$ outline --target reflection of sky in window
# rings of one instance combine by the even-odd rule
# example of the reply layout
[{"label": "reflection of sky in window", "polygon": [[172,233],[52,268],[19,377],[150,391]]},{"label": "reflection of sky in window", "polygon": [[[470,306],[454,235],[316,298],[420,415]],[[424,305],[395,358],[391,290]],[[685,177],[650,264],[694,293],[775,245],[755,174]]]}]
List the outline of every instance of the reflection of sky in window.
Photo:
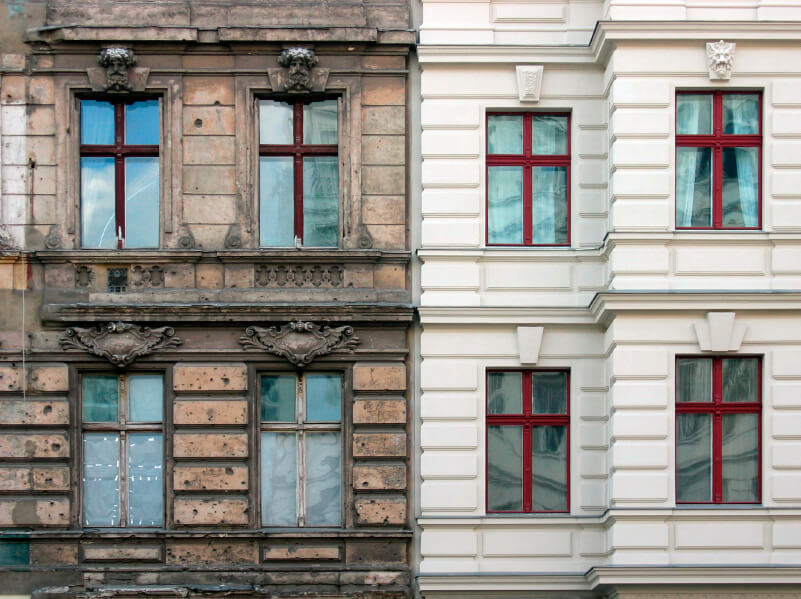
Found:
[{"label": "reflection of sky in window", "polygon": [[159,161],[158,157],[125,158],[126,182],[125,188],[126,234],[125,247],[159,247]]},{"label": "reflection of sky in window", "polygon": [[159,141],[159,113],[158,100],[147,100],[133,103],[125,106],[125,144],[158,145]]},{"label": "reflection of sky in window", "polygon": [[81,188],[82,242],[83,247],[113,248],[116,240],[114,203],[115,199],[114,185],[115,181],[114,166],[114,159],[109,157],[83,157],[81,161]]}]

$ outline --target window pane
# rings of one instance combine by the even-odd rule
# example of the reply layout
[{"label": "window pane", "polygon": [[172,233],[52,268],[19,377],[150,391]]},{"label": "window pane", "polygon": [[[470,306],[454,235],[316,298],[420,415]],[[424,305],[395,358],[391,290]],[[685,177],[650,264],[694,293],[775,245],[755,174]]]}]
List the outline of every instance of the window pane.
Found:
[{"label": "window pane", "polygon": [[712,502],[712,414],[677,413],[676,418],[676,486],[677,502]]},{"label": "window pane", "polygon": [[159,145],[159,104],[158,100],[147,100],[125,105],[125,143],[135,145]]},{"label": "window pane", "polygon": [[566,155],[568,152],[568,118],[565,116],[536,115],[532,115],[532,155]]},{"label": "window pane", "polygon": [[512,115],[506,116],[494,115],[488,117],[488,154],[522,154],[523,150],[523,115]]},{"label": "window pane", "polygon": [[295,433],[272,433],[264,432],[261,436],[261,498],[262,520],[263,525],[292,526],[297,526],[297,441]]},{"label": "window pane", "polygon": [[758,487],[758,469],[759,449],[758,428],[759,414],[724,414],[722,424],[723,431],[722,448],[722,501],[727,502],[755,502],[759,500]]},{"label": "window pane", "polygon": [[488,374],[488,406],[489,414],[522,414],[522,373],[518,372],[494,372]]},{"label": "window pane", "polygon": [[723,402],[759,402],[759,395],[758,391],[759,379],[758,367],[759,361],[756,357],[746,359],[722,359],[723,396]]},{"label": "window pane", "polygon": [[150,247],[159,247],[159,193],[160,189],[159,170],[159,157],[135,157],[125,159],[125,247],[129,248]]},{"label": "window pane", "polygon": [[295,413],[296,401],[296,392],[297,380],[295,375],[267,375],[261,377],[261,421],[293,422],[297,419]]},{"label": "window pane", "polygon": [[522,511],[522,428],[518,426],[488,426],[488,503],[487,510],[492,511]]},{"label": "window pane", "polygon": [[725,94],[723,97],[723,134],[759,134],[759,94]]},{"label": "window pane", "polygon": [[567,426],[533,426],[532,431],[532,511],[566,511],[567,505]]},{"label": "window pane", "polygon": [[260,182],[260,246],[273,246],[290,247],[294,245],[294,196],[293,159],[289,157],[260,157],[260,170],[259,174]]},{"label": "window pane", "polygon": [[133,422],[161,422],[163,418],[163,375],[154,375],[130,375],[129,380],[129,420]]},{"label": "window pane", "polygon": [[91,100],[81,100],[81,144],[104,145],[111,145],[115,143],[115,112],[114,107],[111,103],[107,102]]},{"label": "window pane", "polygon": [[677,169],[676,186],[676,219],[678,227],[712,227],[712,205],[711,148],[677,147],[676,152]]},{"label": "window pane", "polygon": [[339,432],[327,432],[323,433],[309,433],[305,434],[306,452],[306,524],[311,525],[339,525],[341,520],[341,445]]},{"label": "window pane", "polygon": [[306,422],[338,422],[341,418],[341,376],[329,374],[315,374],[305,376],[306,386]]},{"label": "window pane", "polygon": [[510,166],[489,167],[488,184],[488,220],[489,224],[488,243],[499,244],[523,244],[523,172],[522,167]]},{"label": "window pane", "polygon": [[304,104],[303,111],[303,143],[308,144],[325,144],[334,145],[338,144],[338,135],[337,100],[332,99]]},{"label": "window pane", "polygon": [[118,380],[116,376],[83,376],[82,381],[82,395],[83,413],[82,418],[84,422],[118,422]]},{"label": "window pane", "polygon": [[120,515],[119,502],[120,504],[119,435],[110,433],[84,433],[83,441],[83,526],[118,526]]},{"label": "window pane", "polygon": [[532,243],[537,244],[567,244],[568,236],[567,189],[567,167],[558,167],[546,166],[542,167],[532,167]]},{"label": "window pane", "polygon": [[676,361],[676,402],[712,402],[712,359],[683,358]]},{"label": "window pane", "polygon": [[723,183],[722,194],[723,212],[722,223],[724,227],[757,227],[759,223],[759,200],[758,193],[759,171],[759,148],[753,147],[745,148],[722,148],[723,174]]},{"label": "window pane", "polygon": [[164,510],[163,465],[163,437],[161,433],[128,433],[128,526],[161,526],[164,522],[163,514]]},{"label": "window pane", "polygon": [[532,414],[567,414],[567,372],[532,372]]},{"label": "window pane", "polygon": [[338,173],[338,158],[333,156],[326,157],[308,157],[303,159],[303,212],[304,216],[303,229],[303,245],[319,247],[337,247],[338,235],[338,198],[339,194]]},{"label": "window pane", "polygon": [[267,100],[263,100],[259,102],[259,110],[260,144],[293,144],[293,106],[286,103]]},{"label": "window pane", "polygon": [[17,542],[8,542],[4,541],[0,543],[0,566],[28,566],[30,557],[29,542],[25,541]]},{"label": "window pane", "polygon": [[712,135],[713,96],[704,94],[684,94],[677,97],[676,133],[680,135],[685,134],[701,134]]},{"label": "window pane", "polygon": [[81,234],[82,248],[116,248],[115,197],[115,179],[114,158],[108,157],[81,157]]}]

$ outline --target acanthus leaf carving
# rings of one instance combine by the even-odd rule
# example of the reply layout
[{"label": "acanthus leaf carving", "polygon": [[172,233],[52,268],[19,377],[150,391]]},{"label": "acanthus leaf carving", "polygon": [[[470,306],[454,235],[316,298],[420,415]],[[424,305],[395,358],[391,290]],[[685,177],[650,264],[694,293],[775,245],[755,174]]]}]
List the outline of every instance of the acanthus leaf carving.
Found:
[{"label": "acanthus leaf carving", "polygon": [[361,342],[354,334],[354,329],[350,326],[332,327],[298,320],[284,325],[265,328],[254,326],[248,327],[238,341],[246,349],[260,349],[284,358],[296,366],[305,367],[316,358],[329,354],[336,350],[347,350],[352,352]]},{"label": "acanthus leaf carving", "polygon": [[69,327],[58,340],[62,349],[79,349],[104,358],[117,367],[127,366],[140,357],[148,355],[158,350],[177,347],[182,344],[182,340],[176,336],[173,328],[169,327],[150,328],[123,322],[111,322],[91,328]]}]

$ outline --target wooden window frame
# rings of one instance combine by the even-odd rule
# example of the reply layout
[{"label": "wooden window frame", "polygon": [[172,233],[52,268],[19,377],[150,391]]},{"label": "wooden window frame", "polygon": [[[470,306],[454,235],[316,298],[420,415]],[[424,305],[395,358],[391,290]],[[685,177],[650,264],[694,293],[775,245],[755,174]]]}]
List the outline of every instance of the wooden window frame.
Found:
[{"label": "wooden window frame", "polygon": [[[80,375],[78,390],[80,400],[77,407],[80,424],[80,432],[78,443],[80,450],[79,474],[81,508],[78,515],[81,528],[126,529],[132,528],[163,529],[167,526],[167,445],[165,416],[166,412],[165,372],[159,371],[140,371],[121,373],[115,373],[107,371],[82,371]],[[108,526],[88,525],[84,523],[84,508],[83,494],[85,490],[84,479],[83,438],[85,433],[111,433],[119,435],[119,445],[120,509],[119,516],[120,524],[116,526]],[[129,506],[127,450],[127,433],[160,433],[162,437],[162,462],[164,501],[162,512],[162,524],[158,526],[131,526],[127,525]],[[118,417],[117,422],[88,423],[83,421],[83,379],[87,376],[113,376],[117,377],[118,401]],[[162,376],[162,422],[141,422],[131,423],[127,421],[130,387],[128,380],[130,376],[145,375],[149,374]]]},{"label": "wooden window frame", "polygon": [[[339,156],[339,144],[303,144],[303,106],[310,102],[326,100],[337,100],[338,136],[338,142],[341,137],[339,118],[341,107],[338,97],[330,97],[299,98],[291,99],[276,97],[257,97],[257,115],[258,113],[258,102],[264,100],[287,103],[293,107],[293,144],[262,144],[257,131],[257,138],[259,150],[258,154],[259,158],[265,156],[284,157],[293,157],[293,191],[294,213],[294,237],[303,245],[304,218],[303,201],[303,159],[307,156]],[[259,238],[259,246],[263,248],[279,248],[282,246],[263,246]],[[338,186],[337,193],[338,203],[342,203]],[[340,239],[339,222],[337,239]],[[258,204],[261,210],[261,197]]]},{"label": "wooden window frame", "polygon": [[[486,413],[485,436],[485,504],[487,514],[527,514],[570,513],[571,506],[570,461],[570,370],[561,368],[543,369],[514,369],[492,368],[485,372],[485,407]],[[536,511],[532,509],[532,492],[533,478],[532,455],[532,427],[541,425],[565,426],[567,452],[566,459],[566,506],[564,510],[546,511]],[[522,470],[523,498],[521,511],[489,510],[489,427],[496,425],[522,426],[522,448],[523,466]],[[566,412],[562,414],[532,414],[532,373],[564,373],[566,377]],[[523,414],[489,414],[489,375],[495,373],[521,373]]]},{"label": "wooden window frame", "polygon": [[[571,137],[572,121],[570,112],[497,112],[487,112],[485,119],[485,154],[486,158],[485,171],[485,225],[486,245],[490,247],[571,247],[571,154],[572,142]],[[532,242],[533,232],[533,195],[531,167],[543,166],[566,167],[567,188],[566,201],[567,229],[567,238],[564,243],[544,244],[536,244]],[[489,241],[489,168],[498,166],[523,166],[523,242],[519,244],[503,243],[493,243]],[[532,116],[555,116],[567,118],[567,153],[563,155],[532,155]],[[489,154],[489,119],[493,116],[523,116],[523,154]]]},{"label": "wooden window frame", "polygon": [[[261,449],[261,437],[263,432],[274,432],[295,433],[297,441],[297,504],[297,524],[290,528],[307,528],[305,491],[306,473],[305,448],[305,432],[340,432],[340,523],[335,525],[311,525],[315,528],[341,528],[345,526],[345,516],[343,502],[345,498],[345,427],[344,418],[345,396],[345,377],[343,372],[335,370],[309,371],[300,372],[286,371],[262,371],[256,372],[258,382],[256,408],[258,426],[256,440],[259,459],[256,465],[258,476],[258,527],[265,528],[284,527],[288,525],[264,524],[261,509],[261,498],[263,481],[261,479],[261,461],[264,455]],[[337,375],[340,380],[340,420],[336,422],[319,422],[309,423],[305,422],[306,405],[306,375]],[[295,398],[295,422],[261,421],[262,376],[292,375],[296,377]]]},{"label": "wooden window frame", "polygon": [[[754,355],[677,355],[675,359],[676,365],[680,359],[712,359],[712,402],[678,402],[679,383],[678,378],[678,368],[675,369],[674,400],[676,413],[712,414],[712,502],[683,502],[678,500],[678,482],[676,486],[676,504],[681,505],[761,505],[762,493],[762,397],[763,363],[762,356]],[[726,414],[758,414],[757,500],[752,502],[724,502],[722,496],[722,417]],[[758,359],[757,402],[723,402],[723,385],[722,360]],[[674,460],[678,467],[678,443],[676,439]],[[678,481],[678,472],[676,468],[676,480]]]},{"label": "wooden window frame", "polygon": [[[712,227],[684,227],[676,225],[676,230],[684,231],[689,230],[762,230],[762,224],[763,112],[763,95],[760,91],[746,90],[692,90],[692,91],[676,91],[676,108],[674,112],[674,128],[678,132],[678,97],[684,95],[713,95],[713,123],[712,134],[675,134],[676,156],[680,147],[699,148],[712,148],[712,207]],[[758,224],[753,227],[723,227],[723,188],[723,148],[754,147],[759,149],[757,191],[758,209],[757,207]],[[723,134],[723,96],[745,94],[757,95],[759,99],[759,134]],[[678,202],[674,201],[674,219],[678,220]],[[678,187],[678,169],[676,169],[676,187]]]},{"label": "wooden window frame", "polygon": [[[153,157],[160,158],[160,145],[125,144],[125,106],[143,100],[159,100],[159,139],[161,139],[162,121],[161,115],[162,111],[160,98],[150,96],[146,97],[135,97],[115,98],[90,96],[77,98],[81,100],[94,100],[110,103],[114,108],[114,144],[80,144],[79,153],[79,159],[86,157],[109,157],[115,159],[115,233],[117,240],[117,249],[125,249],[124,242],[126,235],[125,210],[125,159],[129,157]],[[81,110],[79,102],[79,109],[78,122],[81,123]],[[81,196],[79,212],[83,210]],[[159,222],[161,222],[161,209],[159,209]],[[81,230],[81,241],[85,232]],[[137,249],[151,249],[149,248],[133,248]]]}]

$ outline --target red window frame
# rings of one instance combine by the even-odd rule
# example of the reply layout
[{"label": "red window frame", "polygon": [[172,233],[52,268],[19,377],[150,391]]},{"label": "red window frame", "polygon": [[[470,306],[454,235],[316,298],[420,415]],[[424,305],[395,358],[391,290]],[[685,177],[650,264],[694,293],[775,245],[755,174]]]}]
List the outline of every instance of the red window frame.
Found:
[{"label": "red window frame", "polygon": [[[713,414],[712,435],[712,502],[682,502],[678,500],[678,488],[676,488],[676,504],[704,504],[747,505],[761,504],[762,492],[762,356],[752,355],[712,356],[698,355],[677,355],[676,362],[681,359],[712,359],[712,402],[678,402],[678,373],[674,387],[674,401],[676,413],[706,413]],[[724,502],[722,496],[722,468],[723,464],[722,447],[722,418],[724,414],[747,414],[749,413],[758,414],[757,500],[752,502]],[[728,360],[745,359],[758,359],[757,402],[723,402],[723,384],[722,363],[724,359]],[[678,442],[674,442],[675,448],[674,462],[678,465]]]},{"label": "red window frame", "polygon": [[160,145],[147,145],[125,144],[125,106],[138,101],[155,99],[151,97],[141,97],[122,100],[115,99],[87,97],[79,99],[96,100],[106,102],[114,106],[114,118],[115,128],[114,137],[115,141],[114,145],[80,144],[80,157],[113,157],[115,161],[115,232],[117,236],[117,249],[123,249],[125,236],[125,159],[129,157],[159,157],[159,151]]},{"label": "red window frame", "polygon": [[[485,437],[485,498],[486,514],[518,513],[570,513],[570,507],[570,384],[570,371],[566,369],[488,369],[485,374],[485,412],[486,416]],[[523,434],[522,454],[523,460],[522,482],[523,486],[523,511],[511,511],[489,510],[489,427],[495,425],[521,426]],[[564,426],[566,430],[566,510],[544,511],[536,511],[532,509],[533,468],[532,463],[532,427],[544,425]],[[562,414],[532,414],[532,375],[534,373],[564,373],[566,377],[566,412]],[[522,397],[523,413],[518,415],[510,414],[489,414],[489,375],[495,373],[518,373],[522,373]]]},{"label": "red window frame", "polygon": [[[571,243],[571,113],[564,112],[487,112],[485,120],[485,153],[486,157],[485,174],[485,233],[487,246],[514,247],[569,247]],[[533,192],[531,170],[532,166],[566,166],[567,190],[566,198],[567,232],[567,239],[565,243],[543,244],[533,244],[532,199]],[[489,168],[495,166],[523,166],[523,244],[494,243],[489,242]],[[567,153],[563,155],[532,155],[532,116],[558,116],[567,118]],[[489,154],[489,118],[493,116],[523,116],[523,154]]]},{"label": "red window frame", "polygon": [[263,99],[270,99],[292,105],[293,109],[293,144],[259,144],[259,156],[289,156],[293,158],[294,236],[303,243],[304,220],[303,207],[303,157],[308,156],[338,156],[338,144],[303,144],[303,106],[310,101],[333,99],[322,97],[324,98],[300,99],[289,101],[273,98],[259,98]]},{"label": "red window frame", "polygon": [[[763,97],[761,92],[748,90],[696,90],[694,91],[676,91],[676,107],[678,107],[678,97],[684,95],[713,95],[713,131],[712,135],[700,134],[676,134],[676,148],[683,147],[712,148],[712,227],[684,227],[676,226],[676,230],[762,230],[762,177]],[[723,215],[722,189],[723,185],[723,166],[722,151],[723,147],[759,147],[758,174],[758,224],[753,227],[724,227],[722,223]],[[738,94],[748,94],[759,95],[759,134],[755,135],[723,134],[723,96]],[[674,130],[678,132],[678,108],[674,115]],[[675,210],[678,210],[678,205],[675,201]]]}]

